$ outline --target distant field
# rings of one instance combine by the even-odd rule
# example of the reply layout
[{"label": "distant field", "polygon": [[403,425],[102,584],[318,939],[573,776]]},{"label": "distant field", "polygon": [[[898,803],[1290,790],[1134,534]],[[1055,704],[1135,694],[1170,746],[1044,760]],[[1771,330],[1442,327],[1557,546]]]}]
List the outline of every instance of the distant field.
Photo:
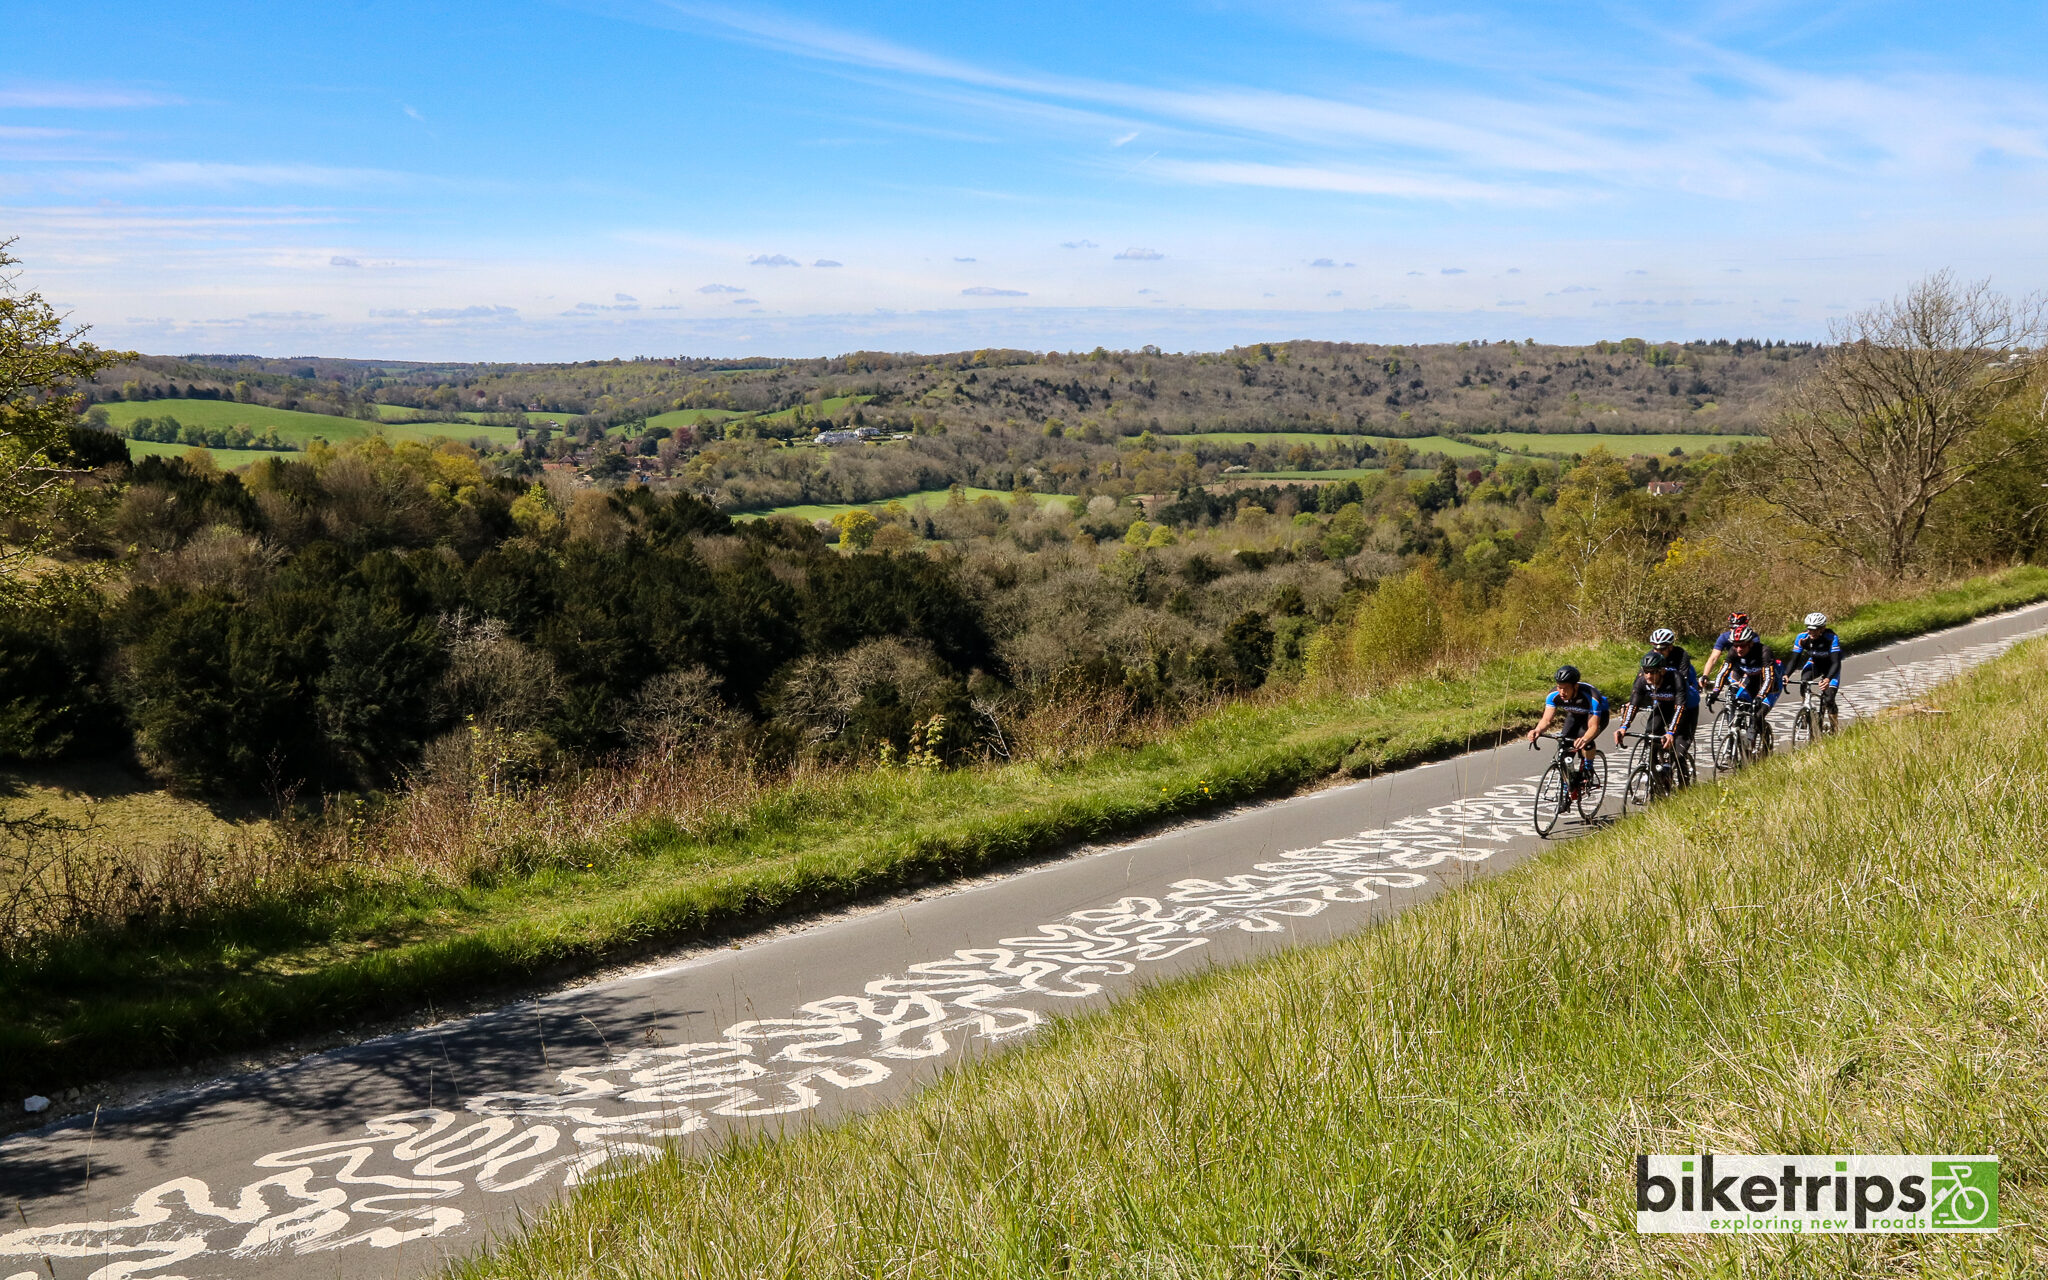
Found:
[{"label": "distant field", "polygon": [[232,470],[273,456],[292,460],[303,460],[304,456],[301,452],[237,449],[218,449],[183,444],[126,440],[131,458],[138,459],[146,456],[181,457],[196,450],[211,455],[216,466],[224,470]]},{"label": "distant field", "polygon": [[[813,406],[804,406],[822,416],[830,415],[852,404],[869,402],[873,399],[872,395],[830,397]],[[785,422],[791,420],[796,412],[795,408],[755,415],[752,420],[762,422]],[[684,411],[689,412],[708,412],[704,411]]]},{"label": "distant field", "polygon": [[[1218,478],[1225,482],[1250,481],[1331,481],[1354,480],[1381,474],[1385,468],[1343,468],[1319,471],[1264,471],[1231,473]],[[1424,474],[1418,471],[1417,476]]]},{"label": "distant field", "polygon": [[[555,422],[562,423],[580,415],[571,413],[551,411],[524,411],[523,415],[529,423]],[[376,408],[379,419],[387,422],[420,412],[407,406],[378,404]],[[462,411],[451,416],[465,422],[478,423],[484,418],[493,414],[481,411]]]},{"label": "distant field", "polygon": [[[1397,437],[1366,435],[1340,435],[1305,432],[1257,432],[1243,431],[1194,433],[1157,437],[1162,440],[1239,444],[1300,444],[1317,448],[1334,441],[1349,443],[1366,441],[1381,449]],[[1440,436],[1397,438],[1416,453],[1441,453],[1454,457],[1488,457],[1488,451]]]},{"label": "distant field", "polygon": [[647,423],[648,428],[663,427],[673,429],[680,426],[693,426],[706,422],[723,422],[743,415],[735,411],[718,409],[685,409],[672,411],[649,417]]},{"label": "distant field", "polygon": [[[183,424],[209,428],[225,428],[240,424],[259,431],[274,426],[281,438],[302,446],[319,436],[332,443],[380,432],[392,440],[471,439],[482,437],[503,448],[516,442],[515,428],[487,427],[469,422],[397,423],[377,422],[225,401],[178,399],[164,400],[110,403],[102,406],[115,425],[126,426],[141,417],[173,417]],[[175,445],[163,447],[181,453],[189,446]],[[217,454],[244,453],[253,451],[213,450]]]},{"label": "distant field", "polygon": [[[808,520],[828,519],[849,510],[878,509],[893,501],[908,507],[933,507],[946,505],[950,490],[934,489],[861,504],[807,504],[734,514],[734,519],[755,519],[781,515]],[[985,497],[991,497],[1007,502],[1012,496],[1009,492],[969,487],[963,490],[969,502]],[[1076,503],[1078,499],[1068,495],[1039,495],[1033,497],[1042,502]]]},{"label": "distant field", "polygon": [[1766,437],[1750,435],[1715,435],[1674,433],[1635,435],[1600,433],[1545,434],[1539,433],[1499,432],[1474,436],[1512,449],[1560,455],[1586,452],[1600,445],[1617,454],[1668,454],[1673,447],[1691,451],[1731,451],[1737,444],[1758,442]]}]

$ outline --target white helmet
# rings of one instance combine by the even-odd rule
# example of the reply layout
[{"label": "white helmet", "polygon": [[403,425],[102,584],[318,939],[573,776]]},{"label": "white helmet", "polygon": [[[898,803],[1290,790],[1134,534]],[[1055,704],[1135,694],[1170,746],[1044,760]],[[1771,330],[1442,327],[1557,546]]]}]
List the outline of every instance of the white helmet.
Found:
[{"label": "white helmet", "polygon": [[1825,613],[1816,611],[1808,614],[1804,620],[1804,625],[1810,629],[1825,629],[1829,623],[1829,618]]},{"label": "white helmet", "polygon": [[1659,645],[1675,643],[1677,638],[1674,632],[1668,628],[1659,628],[1653,632],[1649,638],[1651,645]]}]

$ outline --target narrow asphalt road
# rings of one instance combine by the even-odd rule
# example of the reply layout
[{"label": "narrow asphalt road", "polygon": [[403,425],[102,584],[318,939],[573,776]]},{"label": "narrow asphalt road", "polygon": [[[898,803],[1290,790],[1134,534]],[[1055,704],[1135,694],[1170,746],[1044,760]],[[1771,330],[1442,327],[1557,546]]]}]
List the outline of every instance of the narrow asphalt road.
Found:
[{"label": "narrow asphalt road", "polygon": [[[950,1064],[1021,1037],[1053,1015],[1086,1009],[1161,979],[1351,932],[1472,876],[1506,869],[1541,849],[1530,822],[1533,781],[1548,757],[1514,745],[1230,814],[1152,838],[745,945],[179,1091],[124,1110],[68,1118],[0,1142],[0,1278],[416,1276],[477,1246],[612,1161],[665,1143],[819,1123],[898,1099]],[[1850,657],[1844,709],[1867,716],[2048,629],[2044,604]],[[1605,812],[1618,804],[1618,757]]]}]

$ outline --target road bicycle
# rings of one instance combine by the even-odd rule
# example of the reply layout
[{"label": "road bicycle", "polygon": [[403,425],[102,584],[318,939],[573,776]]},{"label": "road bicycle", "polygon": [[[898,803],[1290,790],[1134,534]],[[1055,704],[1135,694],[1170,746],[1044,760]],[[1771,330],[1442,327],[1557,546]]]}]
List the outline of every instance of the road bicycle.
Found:
[{"label": "road bicycle", "polygon": [[[1710,742],[1713,764],[1717,775],[1729,772],[1767,757],[1772,751],[1773,734],[1762,698],[1755,696],[1739,696],[1731,690],[1729,707],[1720,711],[1714,718]],[[1715,698],[1710,695],[1709,706]]]},{"label": "road bicycle", "polygon": [[1573,737],[1560,731],[1540,735],[1559,742],[1557,758],[1546,768],[1537,785],[1533,818],[1535,829],[1539,836],[1547,838],[1563,815],[1575,807],[1582,821],[1591,821],[1604,801],[1606,782],[1605,754],[1596,748],[1590,758],[1582,757],[1574,745]]},{"label": "road bicycle", "polygon": [[1827,685],[1809,677],[1800,681],[1800,707],[1794,718],[1792,726],[1792,742],[1795,747],[1807,744],[1837,729],[1839,717],[1836,711],[1826,708],[1823,704]]},{"label": "road bicycle", "polygon": [[1694,782],[1694,767],[1690,751],[1663,745],[1662,739],[1666,729],[1662,707],[1651,709],[1647,728],[1641,732],[1627,734],[1624,740],[1633,740],[1635,745],[1631,750],[1621,797],[1622,811],[1646,808],[1653,801]]}]

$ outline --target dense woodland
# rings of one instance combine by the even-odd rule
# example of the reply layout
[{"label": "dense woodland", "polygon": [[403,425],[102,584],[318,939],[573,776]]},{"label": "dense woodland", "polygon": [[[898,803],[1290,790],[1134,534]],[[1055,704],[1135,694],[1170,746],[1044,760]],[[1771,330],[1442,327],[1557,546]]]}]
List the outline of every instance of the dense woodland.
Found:
[{"label": "dense woodland", "polygon": [[1041,430],[1051,425],[1091,442],[1123,436],[1226,430],[1282,430],[1410,436],[1487,430],[1742,433],[1756,431],[1766,398],[1812,359],[1813,346],[1743,340],[1658,344],[1632,339],[1575,348],[1511,342],[1403,347],[1296,341],[1210,353],[977,351],[934,356],[859,352],[835,358],[791,361],[647,359],[562,365],[461,365],[223,356],[153,357],[109,367],[87,389],[93,399],[228,398],[348,416],[374,417],[376,405],[403,406],[426,414],[560,412],[613,428],[684,408],[756,413],[800,409],[764,430],[787,437],[807,436],[821,424],[863,423],[922,433],[1009,425]]}]

